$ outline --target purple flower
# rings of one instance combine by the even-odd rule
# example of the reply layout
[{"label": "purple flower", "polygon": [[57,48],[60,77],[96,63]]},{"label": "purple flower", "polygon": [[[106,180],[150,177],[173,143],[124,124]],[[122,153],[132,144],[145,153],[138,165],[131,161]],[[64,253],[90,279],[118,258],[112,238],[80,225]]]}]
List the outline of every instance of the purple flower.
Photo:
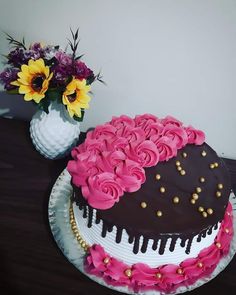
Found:
[{"label": "purple flower", "polygon": [[81,79],[87,79],[92,76],[94,76],[93,71],[86,66],[82,61],[78,60],[79,61],[76,61],[74,69],[74,73],[73,73],[76,78]]},{"label": "purple flower", "polygon": [[10,52],[8,55],[8,64],[12,64],[14,67],[18,67],[20,68],[23,63],[24,65],[27,61],[26,57],[25,56],[25,50],[22,48],[17,47],[17,48],[11,51]]},{"label": "purple flower", "polygon": [[16,87],[10,84],[13,81],[17,80],[17,74],[19,71],[18,69],[14,68],[7,68],[2,72],[0,74],[0,83],[4,85],[4,87],[6,90],[10,90],[15,88]]}]

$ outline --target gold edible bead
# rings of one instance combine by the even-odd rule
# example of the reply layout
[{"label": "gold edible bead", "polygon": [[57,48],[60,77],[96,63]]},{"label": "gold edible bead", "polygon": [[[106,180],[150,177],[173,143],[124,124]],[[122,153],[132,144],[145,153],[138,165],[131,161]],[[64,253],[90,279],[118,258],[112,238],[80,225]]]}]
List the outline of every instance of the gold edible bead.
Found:
[{"label": "gold edible bead", "polygon": [[185,152],[183,152],[182,155],[185,159],[187,157],[187,153]]},{"label": "gold edible bead", "polygon": [[182,170],[182,167],[181,166],[177,166],[177,170],[180,171]]},{"label": "gold edible bead", "polygon": [[216,197],[221,197],[221,192],[219,191],[216,192]]},{"label": "gold edible bead", "polygon": [[81,242],[82,240],[81,236],[79,235],[77,238],[78,242]]},{"label": "gold edible bead", "polygon": [[218,242],[215,244],[218,249],[222,248],[221,247],[221,244],[222,243]]},{"label": "gold edible bead", "polygon": [[212,208],[208,208],[207,211],[208,214],[211,215],[213,214],[213,209]]},{"label": "gold edible bead", "polygon": [[142,208],[146,208],[147,207],[147,203],[145,202],[141,202],[141,206]]},{"label": "gold edible bead", "polygon": [[165,193],[165,191],[166,191],[164,187],[160,187],[160,191],[161,193]]},{"label": "gold edible bead", "polygon": [[204,210],[204,209],[201,205],[198,209],[199,212],[203,212]]},{"label": "gold edible bead", "polygon": [[200,179],[199,179],[201,183],[204,183],[205,182],[205,178],[204,177],[200,177]]},{"label": "gold edible bead", "polygon": [[204,158],[207,154],[206,151],[203,150],[201,154]]},{"label": "gold edible bead", "polygon": [[160,217],[162,216],[162,211],[158,210],[156,213],[157,216]]},{"label": "gold edible bead", "polygon": [[208,215],[207,212],[203,211],[202,214],[205,219]]},{"label": "gold edible bead", "polygon": [[176,161],[176,166],[180,166],[181,165],[180,161]]},{"label": "gold edible bead", "polygon": [[218,189],[223,189],[223,184],[221,183],[218,184]]},{"label": "gold edible bead", "polygon": [[109,257],[105,257],[107,258],[104,258],[103,262],[105,263],[103,264],[108,264],[110,262],[110,258]]},{"label": "gold edible bead", "polygon": [[208,166],[212,169],[216,168],[215,167],[215,165],[213,163]]},{"label": "gold edible bead", "polygon": [[225,233],[229,234],[227,233],[229,233],[229,229],[227,228],[224,229]]},{"label": "gold edible bead", "polygon": [[181,170],[180,173],[182,176],[186,174],[186,171],[185,170]]},{"label": "gold edible bead", "polygon": [[131,269],[127,269],[125,270],[125,274],[127,277],[131,277],[132,276],[132,272]]},{"label": "gold edible bead", "polygon": [[202,192],[202,191],[201,187],[196,187],[196,192],[198,193]]},{"label": "gold edible bead", "polygon": [[183,275],[183,270],[180,268],[178,268],[176,272],[181,275],[182,273]]},{"label": "gold edible bead", "polygon": [[173,198],[173,202],[176,204],[179,203],[180,200],[179,197],[178,198],[177,196]]},{"label": "gold edible bead", "polygon": [[161,179],[161,175],[160,174],[156,174],[156,180],[160,180]]},{"label": "gold edible bead", "polygon": [[162,277],[162,274],[160,273],[156,273],[156,277],[159,279],[163,278]]},{"label": "gold edible bead", "polygon": [[202,268],[203,267],[203,263],[202,262],[198,262],[197,266],[200,268]]},{"label": "gold edible bead", "polygon": [[83,249],[86,245],[87,244],[83,241],[81,244],[81,245]]},{"label": "gold edible bead", "polygon": [[192,196],[193,200],[198,200],[199,197],[197,193],[193,193]]},{"label": "gold edible bead", "polygon": [[216,169],[219,165],[216,161],[214,164],[214,165]]},{"label": "gold edible bead", "polygon": [[193,204],[197,203],[196,202],[196,200],[192,199],[189,201]]}]

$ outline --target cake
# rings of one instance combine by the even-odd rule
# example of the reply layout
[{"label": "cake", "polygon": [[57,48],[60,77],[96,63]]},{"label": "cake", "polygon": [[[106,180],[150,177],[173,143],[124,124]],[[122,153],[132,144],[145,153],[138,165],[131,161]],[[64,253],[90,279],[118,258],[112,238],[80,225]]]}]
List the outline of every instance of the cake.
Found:
[{"label": "cake", "polygon": [[199,279],[209,276],[213,271],[223,256],[227,255],[233,234],[232,209],[229,198],[231,188],[228,171],[223,161],[205,141],[205,136],[203,132],[191,126],[184,126],[182,122],[170,116],[160,119],[150,113],[131,118],[127,116],[113,117],[111,121],[88,132],[84,142],[72,150],[72,158],[67,167],[70,174],[73,193],[71,200],[70,214],[72,229],[78,242],[85,251],[84,268],[87,273],[101,278],[110,286],[126,286],[135,292],[150,290],[165,292],[172,292],[180,286],[190,285]]}]

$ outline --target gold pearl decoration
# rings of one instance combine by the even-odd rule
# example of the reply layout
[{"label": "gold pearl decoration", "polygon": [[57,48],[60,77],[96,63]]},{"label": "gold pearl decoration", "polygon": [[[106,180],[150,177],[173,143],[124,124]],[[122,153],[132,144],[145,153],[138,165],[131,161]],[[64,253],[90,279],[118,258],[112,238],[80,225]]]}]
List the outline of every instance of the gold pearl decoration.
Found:
[{"label": "gold pearl decoration", "polygon": [[178,204],[180,200],[179,197],[175,196],[173,199],[173,203]]},{"label": "gold pearl decoration", "polygon": [[166,190],[165,187],[160,187],[160,191],[161,193],[165,193]]},{"label": "gold pearl decoration", "polygon": [[147,207],[147,203],[145,202],[141,202],[141,204],[140,204],[142,208],[146,208]]},{"label": "gold pearl decoration", "polygon": [[104,258],[103,262],[104,264],[108,264],[110,262],[110,258],[109,257],[105,257],[107,258]]},{"label": "gold pearl decoration", "polygon": [[213,209],[212,208],[208,208],[207,211],[208,214],[211,215],[213,214]]},{"label": "gold pearl decoration", "polygon": [[186,175],[186,171],[182,169],[180,172],[180,173],[182,176]]},{"label": "gold pearl decoration", "polygon": [[216,242],[216,244],[215,244],[218,249],[222,248],[221,247],[221,243],[220,242]]},{"label": "gold pearl decoration", "polygon": [[192,199],[190,201],[192,205],[193,203],[193,206],[196,202],[196,200]]},{"label": "gold pearl decoration", "polygon": [[160,180],[161,179],[161,175],[160,174],[156,174],[156,180]]},{"label": "gold pearl decoration", "polygon": [[158,210],[156,213],[157,216],[160,217],[162,216],[162,211]]},{"label": "gold pearl decoration", "polygon": [[182,155],[185,159],[187,157],[187,153],[185,152],[183,152]]},{"label": "gold pearl decoration", "polygon": [[202,262],[198,262],[197,266],[200,268],[202,268],[203,267],[203,263]]},{"label": "gold pearl decoration", "polygon": [[162,277],[162,274],[160,273],[156,273],[156,277],[159,279],[163,278]]},{"label": "gold pearl decoration", "polygon": [[181,166],[177,166],[177,170],[180,171],[182,170],[182,167]]},{"label": "gold pearl decoration", "polygon": [[178,268],[176,272],[181,275],[182,273],[183,275],[183,270],[180,268]]},{"label": "gold pearl decoration", "polygon": [[214,169],[215,167],[215,165],[216,164],[212,163],[209,165],[210,169]]},{"label": "gold pearl decoration", "polygon": [[221,192],[219,191],[216,192],[216,197],[221,197]]},{"label": "gold pearl decoration", "polygon": [[124,272],[127,277],[131,277],[132,276],[132,272],[131,269],[126,269],[125,272]]},{"label": "gold pearl decoration", "polygon": [[218,189],[223,189],[223,185],[224,184],[220,183],[217,185]]},{"label": "gold pearl decoration", "polygon": [[198,210],[200,213],[204,212],[204,209],[201,205],[199,208],[198,206]]},{"label": "gold pearl decoration", "polygon": [[225,233],[229,234],[227,233],[229,233],[229,229],[227,228],[224,229]]},{"label": "gold pearl decoration", "polygon": [[205,150],[204,149],[201,153],[201,154],[204,158],[207,154]]},{"label": "gold pearl decoration", "polygon": [[205,219],[208,215],[207,212],[203,211],[202,214],[202,215]]},{"label": "gold pearl decoration", "polygon": [[214,165],[216,169],[219,165],[216,161],[214,164]]},{"label": "gold pearl decoration", "polygon": [[74,215],[72,207],[72,203],[70,206],[69,212],[71,228],[78,242],[85,252],[89,249],[89,246],[82,237],[81,237],[79,232],[77,226],[74,216]]},{"label": "gold pearl decoration", "polygon": [[180,166],[181,165],[180,161],[176,161],[176,166]]},{"label": "gold pearl decoration", "polygon": [[205,178],[204,177],[200,177],[199,181],[202,183],[204,183],[205,182]]},{"label": "gold pearl decoration", "polygon": [[202,191],[201,187],[196,187],[196,192],[198,193],[202,192]]},{"label": "gold pearl decoration", "polygon": [[197,193],[193,193],[192,196],[193,200],[196,200],[194,201],[198,200],[199,197]]}]

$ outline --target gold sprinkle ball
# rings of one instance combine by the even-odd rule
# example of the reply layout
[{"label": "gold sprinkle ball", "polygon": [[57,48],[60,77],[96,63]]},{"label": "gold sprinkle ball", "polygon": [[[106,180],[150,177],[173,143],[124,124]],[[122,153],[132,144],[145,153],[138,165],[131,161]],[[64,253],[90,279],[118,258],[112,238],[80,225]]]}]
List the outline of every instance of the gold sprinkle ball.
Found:
[{"label": "gold sprinkle ball", "polygon": [[196,202],[196,200],[192,199],[190,200],[191,204],[195,204]]},{"label": "gold sprinkle ball", "polygon": [[156,273],[156,277],[159,279],[163,278],[162,277],[162,274],[160,273]]},{"label": "gold sprinkle ball", "polygon": [[223,184],[221,183],[219,183],[217,187],[219,188],[217,189],[223,189]]},{"label": "gold sprinkle ball", "polygon": [[227,233],[229,233],[229,229],[227,228],[224,229],[225,233],[229,234]]},{"label": "gold sprinkle ball", "polygon": [[198,262],[197,266],[200,268],[202,268],[203,267],[203,263],[202,262]]},{"label": "gold sprinkle ball", "polygon": [[186,173],[186,171],[185,170],[181,170],[180,173],[183,177]]},{"label": "gold sprinkle ball", "polygon": [[181,275],[182,273],[183,275],[183,270],[180,268],[178,268],[176,272]]},{"label": "gold sprinkle ball", "polygon": [[187,153],[185,152],[183,152],[182,155],[185,159],[187,157]]},{"label": "gold sprinkle ball", "polygon": [[204,177],[200,177],[199,181],[202,183],[204,183],[205,182],[205,178]]},{"label": "gold sprinkle ball", "polygon": [[213,209],[212,208],[208,208],[207,211],[208,214],[211,215],[213,214]]},{"label": "gold sprinkle ball", "polygon": [[221,197],[221,192],[219,191],[216,192],[216,197]]},{"label": "gold sprinkle ball", "polygon": [[198,209],[199,212],[204,212],[204,209],[201,205]]},{"label": "gold sprinkle ball", "polygon": [[198,200],[199,197],[197,193],[193,193],[192,196],[193,200]]},{"label": "gold sprinkle ball", "polygon": [[214,169],[215,167],[216,166],[212,163],[209,165],[210,169]]},{"label": "gold sprinkle ball", "polygon": [[156,213],[157,216],[160,217],[162,216],[162,211],[158,210]]},{"label": "gold sprinkle ball", "polygon": [[131,277],[132,276],[132,272],[131,269],[127,269],[125,270],[125,274],[127,277]]},{"label": "gold sprinkle ball", "polygon": [[142,208],[146,208],[147,207],[147,203],[145,202],[141,202],[141,204],[140,204]]},{"label": "gold sprinkle ball", "polygon": [[108,264],[110,262],[110,258],[109,257],[105,257],[103,261],[105,263],[103,264]]},{"label": "gold sprinkle ball", "polygon": [[180,171],[182,170],[182,167],[181,166],[177,166],[177,170]]},{"label": "gold sprinkle ball", "polygon": [[221,243],[220,242],[216,242],[216,244],[215,244],[218,249],[222,248],[221,247]]},{"label": "gold sprinkle ball", "polygon": [[203,211],[202,214],[202,215],[205,219],[208,215],[207,212]]},{"label": "gold sprinkle ball", "polygon": [[207,154],[206,151],[203,150],[201,153],[201,154],[204,158]]},{"label": "gold sprinkle ball", "polygon": [[216,161],[214,164],[214,165],[216,169],[219,165]]},{"label": "gold sprinkle ball", "polygon": [[160,191],[161,193],[165,193],[166,189],[164,187],[160,187]]},{"label": "gold sprinkle ball", "polygon": [[180,200],[179,197],[175,196],[173,199],[173,203],[178,204]]},{"label": "gold sprinkle ball", "polygon": [[196,192],[198,193],[202,192],[202,191],[201,187],[196,187]]},{"label": "gold sprinkle ball", "polygon": [[156,180],[160,180],[161,179],[161,175],[160,174],[156,174]]},{"label": "gold sprinkle ball", "polygon": [[176,166],[180,166],[181,165],[180,161],[176,161]]}]

